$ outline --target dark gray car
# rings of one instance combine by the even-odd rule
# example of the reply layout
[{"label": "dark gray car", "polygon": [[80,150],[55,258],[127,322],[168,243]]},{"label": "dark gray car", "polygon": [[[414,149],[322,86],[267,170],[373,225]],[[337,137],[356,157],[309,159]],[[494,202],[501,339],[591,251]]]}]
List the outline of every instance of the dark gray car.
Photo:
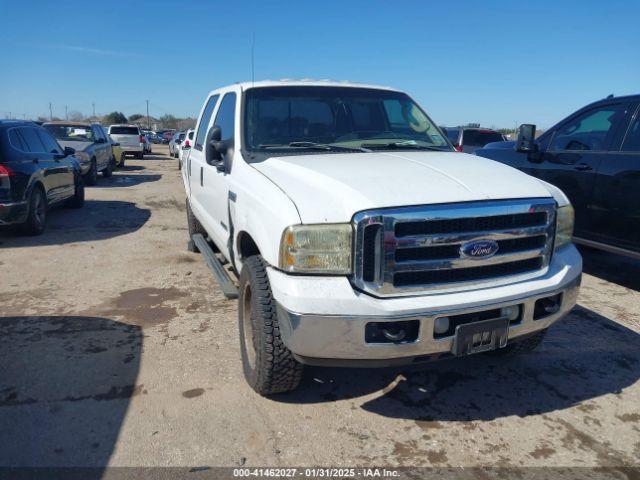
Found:
[{"label": "dark gray car", "polygon": [[80,161],[81,171],[86,185],[94,185],[97,181],[97,172],[102,172],[105,177],[110,177],[114,168],[112,150],[111,145],[99,124],[92,124],[81,122],[70,122],[59,121],[43,123],[43,127],[55,138],[62,147],[70,147],[76,150],[75,157]]},{"label": "dark gray car", "polygon": [[464,127],[441,127],[456,149],[461,152],[468,153],[472,153],[476,150],[483,147],[489,143],[494,142],[501,142],[507,139],[500,133],[491,129]]}]

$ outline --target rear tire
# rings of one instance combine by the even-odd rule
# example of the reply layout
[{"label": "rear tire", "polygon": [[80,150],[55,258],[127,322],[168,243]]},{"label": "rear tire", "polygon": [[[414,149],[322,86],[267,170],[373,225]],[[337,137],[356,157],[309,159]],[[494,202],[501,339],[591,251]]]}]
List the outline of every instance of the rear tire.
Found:
[{"label": "rear tire", "polygon": [[489,353],[496,356],[508,356],[517,355],[530,352],[536,349],[541,344],[545,337],[548,329],[544,329],[526,337],[526,338],[508,343],[506,347],[490,352]]},{"label": "rear tire", "polygon": [[89,172],[85,175],[84,179],[84,183],[87,185],[91,186],[96,185],[98,176],[96,161],[97,160],[93,159],[91,161],[91,166]]},{"label": "rear tire", "polygon": [[204,228],[195,216],[192,211],[188,199],[186,199],[186,208],[188,227],[189,236],[188,247],[187,246],[188,251],[195,253],[199,253],[199,250],[193,241],[192,238],[194,234],[202,234],[206,238],[207,234]]},{"label": "rear tire", "polygon": [[34,236],[41,235],[44,231],[46,226],[47,210],[47,204],[46,197],[43,191],[40,187],[34,187],[29,198],[29,208],[27,218],[24,224],[21,225],[21,231],[26,234]]},{"label": "rear tire", "polygon": [[283,343],[280,336],[280,328],[276,310],[276,304],[271,291],[264,261],[261,256],[257,255],[245,259],[240,279],[240,289],[238,313],[243,370],[247,382],[259,394],[264,396],[296,390],[301,380],[304,366],[296,361],[292,353]]}]

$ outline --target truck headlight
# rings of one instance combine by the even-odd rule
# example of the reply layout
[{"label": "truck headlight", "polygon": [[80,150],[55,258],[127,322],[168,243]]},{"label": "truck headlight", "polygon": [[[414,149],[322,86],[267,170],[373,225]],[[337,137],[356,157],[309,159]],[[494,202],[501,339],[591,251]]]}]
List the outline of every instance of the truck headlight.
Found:
[{"label": "truck headlight", "polygon": [[574,210],[571,204],[558,208],[557,213],[555,241],[555,249],[561,248],[561,247],[571,243],[574,226]]},{"label": "truck headlight", "polygon": [[279,267],[284,271],[301,273],[350,274],[352,270],[352,228],[350,224],[318,224],[314,225],[294,225],[285,229],[282,236],[280,250]]}]

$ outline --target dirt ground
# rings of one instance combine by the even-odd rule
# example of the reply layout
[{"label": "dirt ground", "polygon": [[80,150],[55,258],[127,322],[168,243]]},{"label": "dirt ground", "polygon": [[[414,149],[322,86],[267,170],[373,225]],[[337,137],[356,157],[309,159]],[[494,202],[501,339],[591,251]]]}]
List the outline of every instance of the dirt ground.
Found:
[{"label": "dirt ground", "polygon": [[188,253],[183,188],[175,159],[168,158],[166,147],[154,146],[157,153],[141,161],[127,159],[127,167],[87,190],[87,202],[82,210],[57,209],[51,212],[47,231],[41,237],[22,237],[4,229],[0,235],[0,466],[311,466],[479,466],[592,466],[615,467],[640,464],[640,262],[584,249],[585,271],[579,304],[567,318],[553,328],[539,351],[512,359],[478,356],[409,369],[371,370],[308,369],[299,391],[269,399],[259,397],[246,384],[242,376],[235,302],[225,300],[200,255]]}]

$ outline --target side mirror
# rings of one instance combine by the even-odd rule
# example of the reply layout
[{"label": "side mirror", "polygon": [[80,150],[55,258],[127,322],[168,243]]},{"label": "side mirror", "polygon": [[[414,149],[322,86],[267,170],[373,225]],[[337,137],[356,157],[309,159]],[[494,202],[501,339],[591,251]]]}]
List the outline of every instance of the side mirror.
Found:
[{"label": "side mirror", "polygon": [[112,146],[119,147],[120,145],[120,143],[116,142],[117,143],[112,143]]},{"label": "side mirror", "polygon": [[518,135],[515,146],[515,151],[523,153],[536,153],[538,150],[538,146],[535,142],[535,137],[536,125],[530,124],[523,124],[519,126]]},{"label": "side mirror", "polygon": [[66,156],[70,156],[74,155],[76,151],[74,148],[68,146],[64,148],[64,155]]},{"label": "side mirror", "polygon": [[221,138],[221,130],[219,126],[214,125],[208,131],[206,139],[206,149],[205,156],[206,162],[210,165],[216,165],[219,171],[224,170],[223,157],[223,148]]}]

